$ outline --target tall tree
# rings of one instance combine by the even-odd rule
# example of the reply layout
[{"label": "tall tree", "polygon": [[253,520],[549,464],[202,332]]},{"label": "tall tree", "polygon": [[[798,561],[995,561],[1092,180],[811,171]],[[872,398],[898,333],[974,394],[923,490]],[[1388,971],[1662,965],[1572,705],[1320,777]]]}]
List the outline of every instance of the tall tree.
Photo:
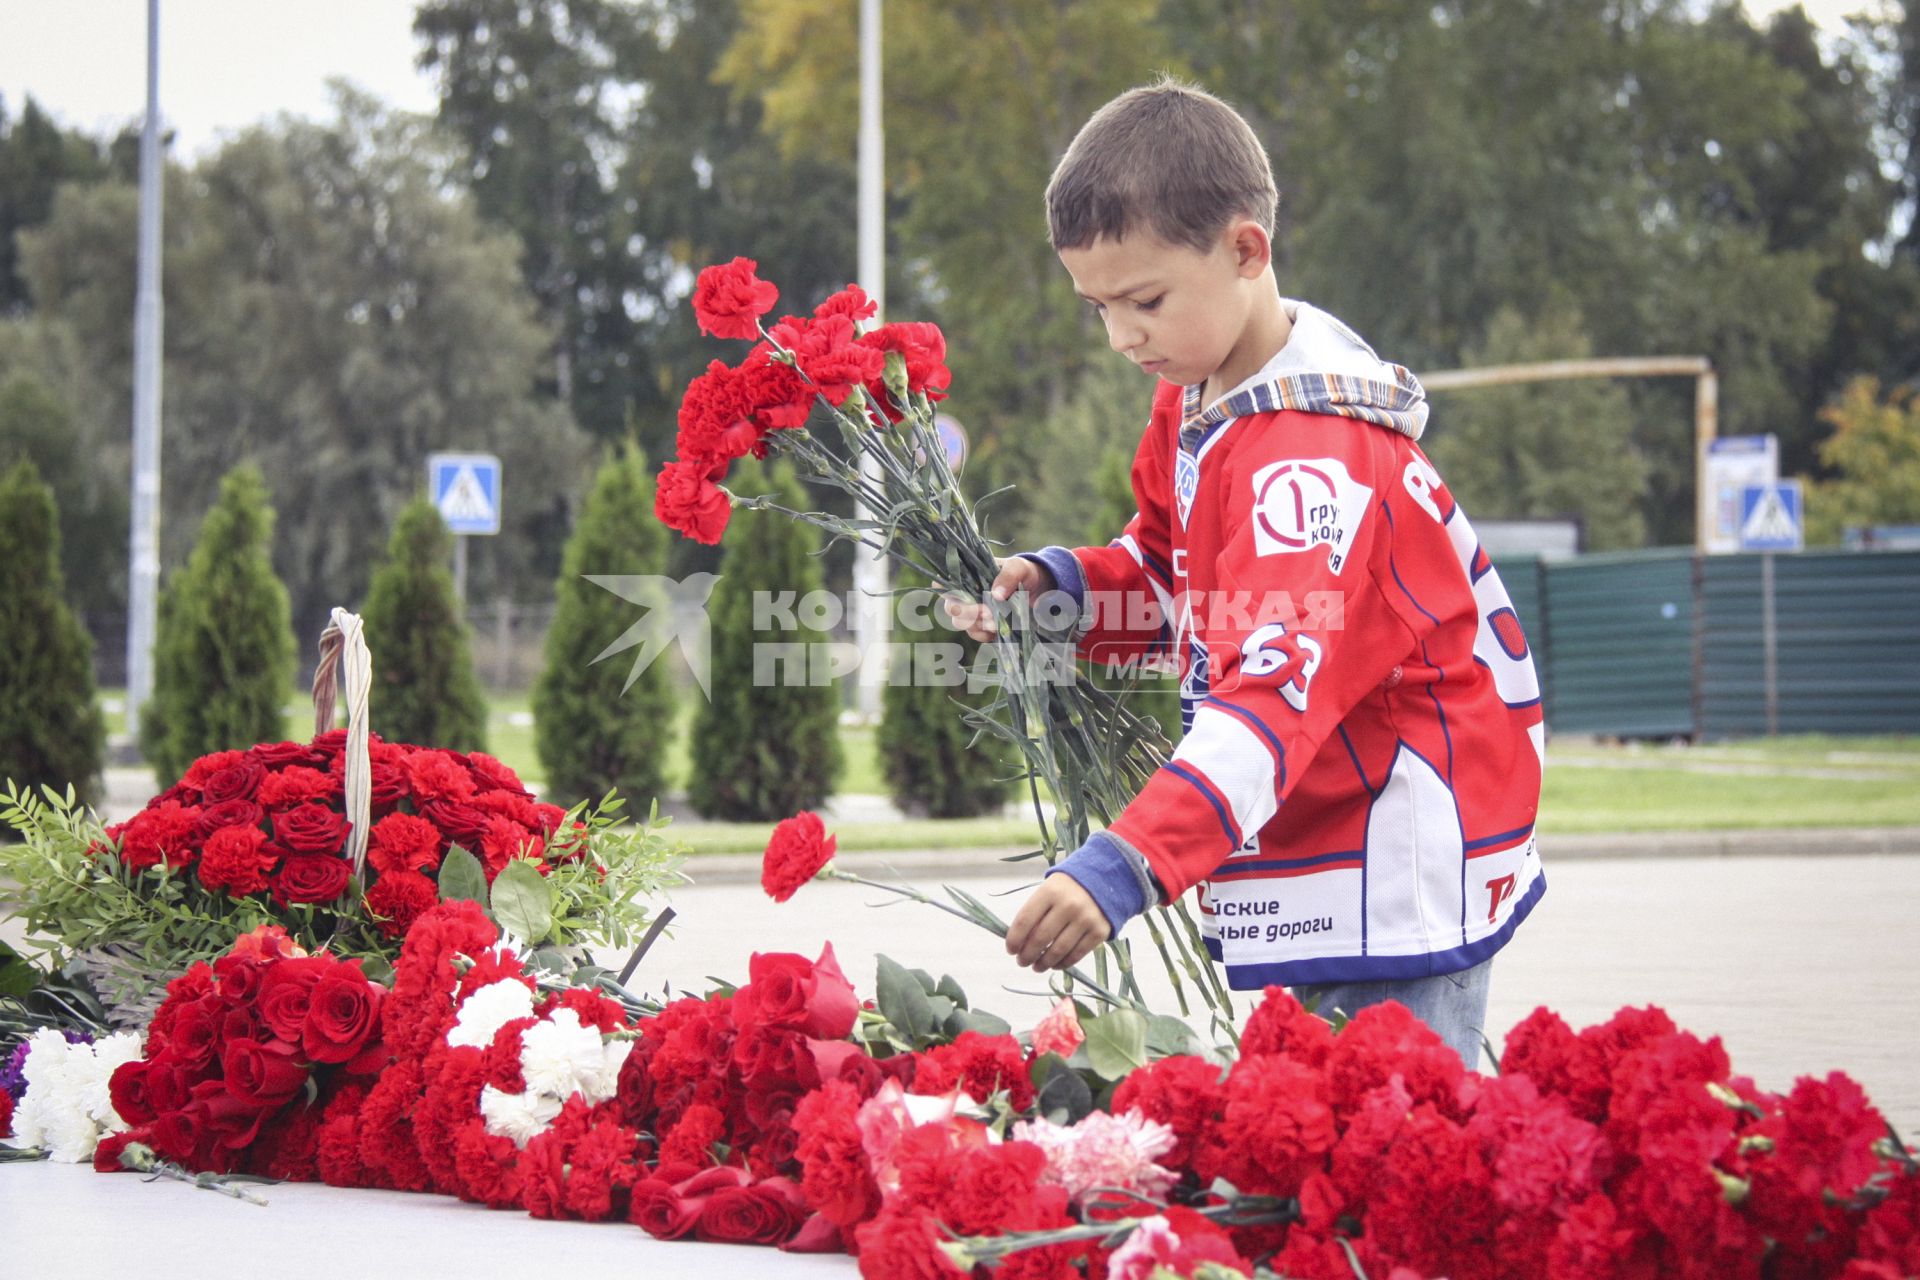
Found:
[{"label": "tall tree", "polygon": [[117,484],[122,474],[101,475],[100,461],[77,430],[72,411],[43,379],[26,366],[8,372],[0,360],[0,470],[8,470],[21,459],[31,460],[53,492],[59,515],[62,576],[68,601],[84,613],[111,611],[123,601],[124,577],[116,572],[126,553],[126,509]]},{"label": "tall tree", "polygon": [[452,552],[451,536],[437,508],[423,495],[404,508],[394,526],[386,558],[374,574],[362,612],[374,674],[370,706],[371,725],[385,740],[466,752],[486,749],[487,704],[473,668],[468,630],[459,609],[449,565]]},{"label": "tall tree", "polygon": [[56,189],[61,183],[93,181],[106,176],[107,162],[100,145],[83,135],[60,129],[29,95],[17,119],[10,117],[4,99],[0,99],[0,317],[24,313],[31,305],[28,289],[18,270],[15,232],[45,222],[51,212]]},{"label": "tall tree", "polygon": [[1862,377],[1849,386],[1840,401],[1822,415],[1832,432],[1820,445],[1821,459],[1832,474],[1830,479],[1816,483],[1807,497],[1807,541],[1815,545],[1838,543],[1847,527],[1920,524],[1920,395],[1910,388],[1885,392],[1874,379]]},{"label": "tall tree", "polygon": [[282,739],[285,728],[285,707],[293,691],[295,652],[287,593],[273,569],[274,515],[260,470],[244,464],[223,477],[218,500],[208,512],[188,563],[171,577],[162,593],[154,652],[154,696],[141,715],[141,751],[164,785],[172,785],[200,755]]},{"label": "tall tree", "polygon": [[[186,517],[209,506],[219,478],[234,457],[253,457],[268,477],[280,515],[284,567],[300,634],[317,633],[330,607],[362,596],[386,529],[419,486],[428,453],[448,448],[492,451],[504,459],[504,536],[478,541],[472,581],[476,594],[536,594],[550,581],[591,456],[591,443],[561,406],[535,390],[548,340],[518,273],[514,239],[485,225],[450,180],[449,159],[427,125],[341,88],[338,117],[327,125],[292,121],[248,131],[170,182],[167,218],[163,562],[179,564],[192,533]],[[132,263],[137,200],[132,188],[108,182],[60,189],[53,219],[18,238],[39,322],[72,335],[78,363],[113,392],[91,403],[81,430],[123,440],[130,412]]]},{"label": "tall tree", "polygon": [[63,599],[53,492],[40,480],[31,461],[22,461],[12,466],[0,481],[0,777],[28,790],[46,785],[62,791],[71,784],[82,803],[95,803],[105,737],[103,720],[95,699],[89,637]]},{"label": "tall tree", "polygon": [[[666,573],[666,532],[653,513],[653,481],[643,452],[629,445],[603,463],[574,534],[568,543],[556,589],[557,604],[545,645],[545,665],[532,695],[537,745],[549,792],[566,802],[599,798],[615,787],[632,798],[636,812],[663,789],[663,763],[676,728],[674,692],[667,664],[644,645],[610,651],[639,622],[663,627],[668,620],[659,614],[637,620],[631,595],[650,586],[644,579]],[[635,590],[624,593],[589,579],[589,575],[625,578]],[[637,671],[632,664],[644,655],[654,660]],[[654,605],[666,609],[664,595]]]},{"label": "tall tree", "polygon": [[[936,319],[946,328],[955,383],[947,408],[972,428],[976,442],[970,482],[992,488],[1026,468],[1033,429],[1063,404],[1089,354],[1098,349],[1097,327],[1048,247],[1042,196],[1052,169],[1086,118],[1109,98],[1170,65],[1170,49],[1150,0],[949,6],[928,0],[896,0],[885,7],[886,163],[892,207],[891,259],[919,296],[914,319]],[[853,155],[858,117],[857,10],[837,0],[743,0],[740,34],[719,65],[720,77],[764,105],[767,125],[789,154]],[[1018,520],[1024,491],[1007,503],[1005,518]]]}]

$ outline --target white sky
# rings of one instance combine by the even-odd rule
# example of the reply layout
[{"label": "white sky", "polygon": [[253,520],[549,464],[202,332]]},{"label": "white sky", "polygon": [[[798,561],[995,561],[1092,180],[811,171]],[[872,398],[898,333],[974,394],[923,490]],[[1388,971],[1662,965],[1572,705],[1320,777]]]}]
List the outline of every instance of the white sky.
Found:
[{"label": "white sky", "polygon": [[[398,108],[430,112],[436,101],[430,81],[414,68],[411,0],[162,0],[161,87],[163,117],[176,132],[175,155],[202,155],[239,128],[284,112],[320,119],[328,114],[327,78],[343,76]],[[104,135],[138,119],[144,107],[146,0],[0,0],[0,95],[14,116],[29,94],[64,124]],[[1837,30],[1844,15],[1889,0],[1803,0],[1809,15],[1828,30]],[[1788,0],[1746,0],[1749,12],[1763,15],[1787,6]]]}]

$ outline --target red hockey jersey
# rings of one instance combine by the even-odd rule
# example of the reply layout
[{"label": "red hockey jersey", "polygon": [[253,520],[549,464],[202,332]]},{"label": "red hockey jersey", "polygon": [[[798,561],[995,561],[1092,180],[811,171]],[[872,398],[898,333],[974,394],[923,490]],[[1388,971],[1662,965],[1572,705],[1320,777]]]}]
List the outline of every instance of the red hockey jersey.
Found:
[{"label": "red hockey jersey", "polygon": [[1169,651],[1179,660],[1187,734],[1109,833],[1143,857],[1169,899],[1197,886],[1204,937],[1234,986],[1412,978],[1465,969],[1499,950],[1545,890],[1534,830],[1542,775],[1542,718],[1538,680],[1513,605],[1462,511],[1415,442],[1426,416],[1422,392],[1406,370],[1383,363],[1336,319],[1292,302],[1296,335],[1260,376],[1202,415],[1194,391],[1161,383],[1131,474],[1139,512],[1111,546],[1040,553],[1064,588],[1082,596],[1081,656],[1117,668]]}]

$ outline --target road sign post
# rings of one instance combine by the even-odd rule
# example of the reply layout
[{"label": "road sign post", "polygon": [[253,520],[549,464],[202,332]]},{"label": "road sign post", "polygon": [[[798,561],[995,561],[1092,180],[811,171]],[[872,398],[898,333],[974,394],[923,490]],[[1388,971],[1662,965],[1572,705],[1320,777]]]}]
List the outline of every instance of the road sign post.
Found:
[{"label": "road sign post", "polygon": [[501,525],[502,467],[497,455],[466,453],[435,453],[428,460],[428,492],[455,539],[453,572],[457,597],[463,609],[466,603],[467,537],[498,535]]}]

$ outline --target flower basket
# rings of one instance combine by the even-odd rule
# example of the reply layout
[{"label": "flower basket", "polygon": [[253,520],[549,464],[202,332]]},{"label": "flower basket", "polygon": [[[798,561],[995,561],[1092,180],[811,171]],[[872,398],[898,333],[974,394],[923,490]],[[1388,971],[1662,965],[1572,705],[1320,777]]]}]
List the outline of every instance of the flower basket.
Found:
[{"label": "flower basket", "polygon": [[[117,1026],[143,1026],[152,1016],[167,980],[261,925],[279,925],[302,947],[362,960],[370,976],[388,971],[410,922],[445,899],[478,901],[502,928],[558,972],[574,967],[589,945],[631,947],[649,925],[649,900],[679,877],[656,810],[640,823],[623,822],[617,797],[567,810],[539,800],[509,768],[491,756],[381,741],[367,726],[371,663],[358,616],[337,608],[324,635],[313,688],[317,732],[309,741],[271,743],[204,756],[129,821],[106,828],[68,796],[7,791],[0,812],[24,840],[0,850],[0,910],[20,914],[40,949],[77,956]],[[344,690],[348,725],[332,728],[335,705]]]}]

